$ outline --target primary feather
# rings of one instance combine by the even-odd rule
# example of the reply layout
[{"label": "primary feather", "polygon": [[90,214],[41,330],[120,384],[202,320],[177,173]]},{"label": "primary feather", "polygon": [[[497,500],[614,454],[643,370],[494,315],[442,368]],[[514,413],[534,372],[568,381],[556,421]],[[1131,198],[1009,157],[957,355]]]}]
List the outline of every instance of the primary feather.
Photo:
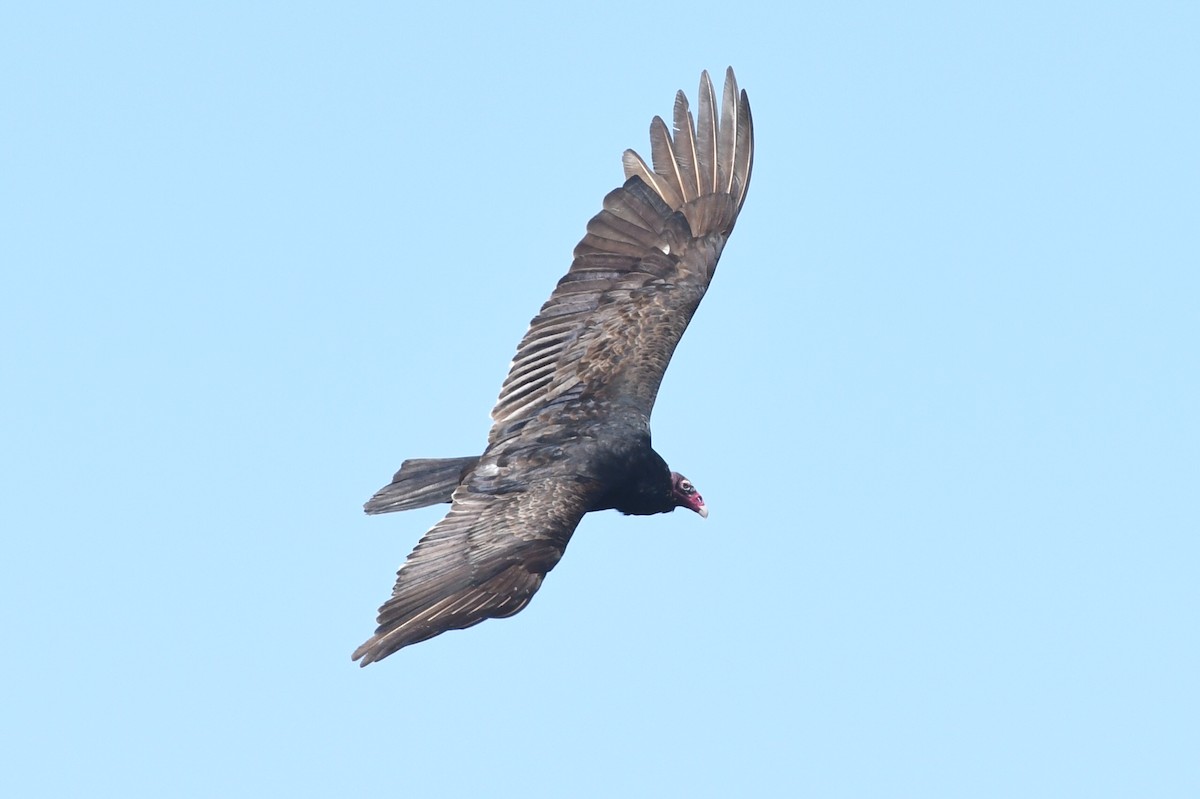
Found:
[{"label": "primary feather", "polygon": [[705,504],[688,479],[672,471],[651,447],[649,420],[661,380],[672,354],[704,294],[745,199],[753,163],[753,132],[748,99],[727,69],[720,112],[708,73],[701,76],[697,127],[682,91],[674,104],[674,136],[659,116],[650,125],[652,169],[631,149],[624,153],[625,185],[609,193],[574,252],[574,261],[522,338],[495,407],[486,450],[480,457],[411,460],[365,505],[370,514],[450,501],[449,514],[423,537],[399,571],[392,596],[380,609],[377,632],[353,653],[363,666],[410,644],[522,610],[561,556],[584,513],[611,508],[638,515],[666,512],[682,506],[707,516]]}]

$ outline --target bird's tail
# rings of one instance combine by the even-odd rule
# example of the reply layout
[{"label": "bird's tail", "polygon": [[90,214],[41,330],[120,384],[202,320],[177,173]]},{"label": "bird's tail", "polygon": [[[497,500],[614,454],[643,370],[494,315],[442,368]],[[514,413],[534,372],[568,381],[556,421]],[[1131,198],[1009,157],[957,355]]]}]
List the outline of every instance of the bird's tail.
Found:
[{"label": "bird's tail", "polygon": [[411,459],[404,461],[390,484],[380,489],[364,506],[365,513],[376,514],[412,509],[440,503],[450,503],[452,493],[479,461],[478,456],[444,459]]},{"label": "bird's tail", "polygon": [[751,176],[753,157],[753,128],[747,94],[739,90],[731,67],[726,74],[719,114],[714,88],[707,72],[702,73],[699,91],[698,120],[694,120],[683,92],[677,92],[673,117],[674,136],[660,116],[651,122],[650,134],[653,169],[633,150],[625,150],[623,161],[626,178],[637,177],[654,190],[672,210],[683,212],[695,236],[717,231],[729,234],[744,202]]}]

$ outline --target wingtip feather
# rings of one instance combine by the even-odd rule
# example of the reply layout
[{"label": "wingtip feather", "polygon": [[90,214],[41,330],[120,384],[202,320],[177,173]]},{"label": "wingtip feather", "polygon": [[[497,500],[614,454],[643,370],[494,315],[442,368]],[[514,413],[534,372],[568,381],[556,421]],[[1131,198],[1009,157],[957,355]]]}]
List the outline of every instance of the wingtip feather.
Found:
[{"label": "wingtip feather", "polygon": [[[638,177],[658,194],[672,209],[684,211],[696,234],[703,232],[695,226],[701,222],[714,222],[726,232],[731,229],[745,199],[753,163],[753,128],[747,93],[739,89],[733,68],[726,69],[721,101],[718,105],[710,74],[702,70],[698,94],[698,114],[693,117],[686,95],[681,91],[677,93],[673,111],[673,132],[659,116],[654,117],[650,127],[651,167],[634,150],[627,150],[622,157],[626,178]],[[695,203],[712,194],[728,196],[733,201],[729,213],[712,214],[712,203],[706,202],[703,213],[694,207]]]}]

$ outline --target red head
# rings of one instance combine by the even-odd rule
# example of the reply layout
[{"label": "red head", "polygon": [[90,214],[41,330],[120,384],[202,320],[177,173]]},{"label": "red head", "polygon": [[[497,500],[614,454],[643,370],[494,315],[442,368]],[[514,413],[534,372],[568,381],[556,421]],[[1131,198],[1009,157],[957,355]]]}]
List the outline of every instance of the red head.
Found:
[{"label": "red head", "polygon": [[703,499],[691,482],[682,475],[676,472],[672,472],[672,496],[676,507],[685,507],[697,513],[703,518],[707,518],[708,512]]}]

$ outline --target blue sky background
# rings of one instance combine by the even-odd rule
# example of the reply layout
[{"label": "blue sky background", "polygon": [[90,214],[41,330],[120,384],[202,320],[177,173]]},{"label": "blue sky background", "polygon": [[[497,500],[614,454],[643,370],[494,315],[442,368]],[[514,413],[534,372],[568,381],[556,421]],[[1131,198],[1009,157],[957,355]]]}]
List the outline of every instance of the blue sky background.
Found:
[{"label": "blue sky background", "polygon": [[[1200,13],[1194,3],[610,4],[491,7],[450,4],[10,4],[0,15],[0,326],[4,670],[0,789],[7,796],[447,796],[1192,797],[1200,795],[1198,301],[1200,297]],[[704,490],[712,517],[591,515],[527,611],[413,647],[364,671],[351,664],[401,561],[441,508],[367,519],[359,506],[406,457],[476,454],[514,345],[561,273],[603,195],[621,182],[620,152],[646,146],[650,117],[670,112],[674,91],[732,63],[751,96],[758,154],[749,199],[713,286],[669,369],[654,418],[655,447]]]}]

